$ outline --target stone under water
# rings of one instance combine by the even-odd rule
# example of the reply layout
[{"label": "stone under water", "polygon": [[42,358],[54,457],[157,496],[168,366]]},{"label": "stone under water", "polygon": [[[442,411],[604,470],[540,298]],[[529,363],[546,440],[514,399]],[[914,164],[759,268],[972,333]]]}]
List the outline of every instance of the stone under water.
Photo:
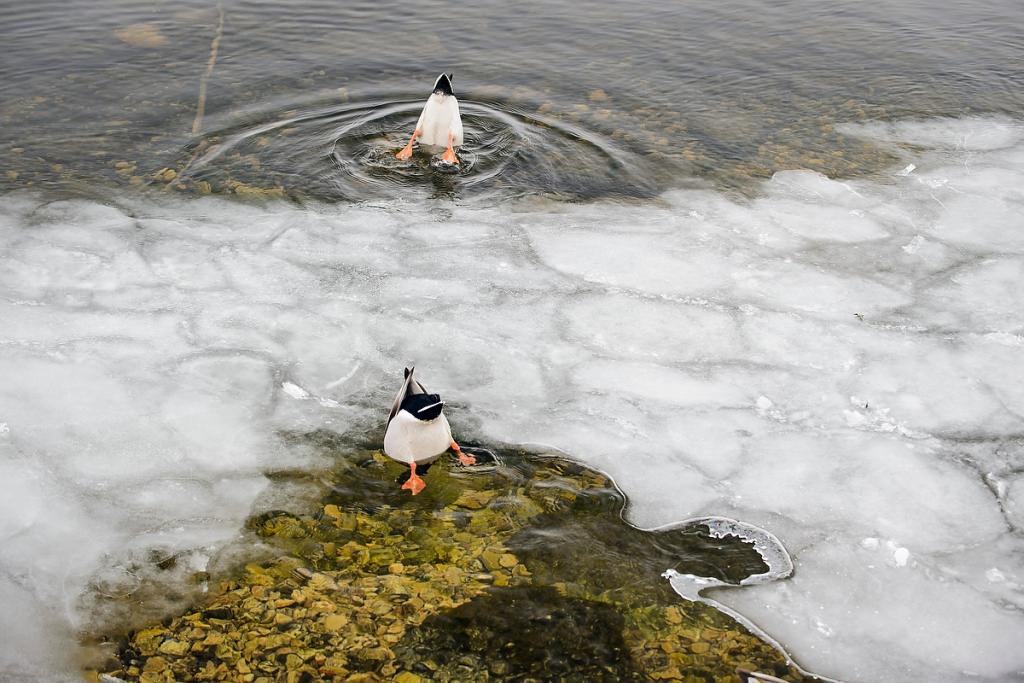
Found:
[{"label": "stone under water", "polygon": [[414,498],[397,486],[403,468],[375,451],[343,450],[330,453],[336,467],[312,476],[320,499],[253,515],[247,523],[250,561],[210,578],[211,592],[176,618],[97,638],[95,648],[110,653],[101,677],[149,683],[179,681],[393,681],[540,680],[604,681],[635,680],[738,681],[737,668],[757,669],[795,681],[813,680],[781,653],[720,612],[700,603],[682,601],[661,574],[667,569],[708,576],[728,584],[765,571],[764,559],[745,538],[715,535],[700,521],[661,531],[640,531],[623,520],[624,498],[607,476],[560,457],[509,450],[496,455],[475,449],[481,464],[466,469],[448,461],[432,466],[425,491]]}]

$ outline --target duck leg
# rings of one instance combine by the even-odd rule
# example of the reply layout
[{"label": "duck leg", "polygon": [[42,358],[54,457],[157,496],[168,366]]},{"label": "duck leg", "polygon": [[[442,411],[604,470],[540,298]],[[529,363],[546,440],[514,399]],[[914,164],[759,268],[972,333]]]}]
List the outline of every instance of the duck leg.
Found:
[{"label": "duck leg", "polygon": [[453,147],[453,141],[454,137],[453,133],[449,132],[447,149],[441,157],[442,160],[450,164],[459,164],[459,160],[456,156]]},{"label": "duck leg", "polygon": [[415,462],[410,462],[410,475],[407,481],[403,484],[401,488],[411,490],[412,495],[415,496],[425,488],[425,482],[417,475],[417,467]]},{"label": "duck leg", "polygon": [[421,129],[416,129],[413,133],[409,141],[405,147],[396,154],[396,158],[404,161],[410,159],[413,153],[413,146],[414,142],[422,133]]},{"label": "duck leg", "polygon": [[458,444],[453,440],[450,445],[451,449],[455,452],[458,457],[460,464],[464,466],[468,466],[476,464],[476,460],[473,456],[463,453]]}]

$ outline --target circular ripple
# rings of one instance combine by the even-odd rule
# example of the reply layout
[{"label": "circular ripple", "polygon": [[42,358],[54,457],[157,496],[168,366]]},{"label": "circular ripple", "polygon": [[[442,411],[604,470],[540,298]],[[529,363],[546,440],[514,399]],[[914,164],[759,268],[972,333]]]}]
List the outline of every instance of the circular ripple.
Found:
[{"label": "circular ripple", "polygon": [[419,147],[410,161],[400,161],[394,156],[411,135],[424,101],[375,99],[242,115],[246,122],[212,132],[196,144],[197,153],[185,177],[217,183],[241,182],[266,187],[269,181],[294,195],[357,200],[389,198],[407,194],[432,196],[509,195],[543,194],[581,198],[609,195],[647,196],[656,191],[652,180],[645,176],[640,157],[601,133],[528,111],[513,102],[467,99],[459,102],[466,139],[458,154],[461,162],[456,168],[439,161],[435,151]]}]

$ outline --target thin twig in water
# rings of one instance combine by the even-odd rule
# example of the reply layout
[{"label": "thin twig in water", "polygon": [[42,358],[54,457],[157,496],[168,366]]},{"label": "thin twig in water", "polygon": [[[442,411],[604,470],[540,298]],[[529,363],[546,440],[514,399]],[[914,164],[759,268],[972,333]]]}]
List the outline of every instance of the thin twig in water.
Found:
[{"label": "thin twig in water", "polygon": [[225,14],[222,6],[219,2],[217,6],[219,18],[216,33],[211,43],[211,47],[206,70],[200,81],[198,101],[196,114],[192,128],[192,133],[197,134],[201,131],[202,123],[205,107],[207,88],[207,82],[214,69],[217,57],[220,42],[223,34],[224,18]]}]

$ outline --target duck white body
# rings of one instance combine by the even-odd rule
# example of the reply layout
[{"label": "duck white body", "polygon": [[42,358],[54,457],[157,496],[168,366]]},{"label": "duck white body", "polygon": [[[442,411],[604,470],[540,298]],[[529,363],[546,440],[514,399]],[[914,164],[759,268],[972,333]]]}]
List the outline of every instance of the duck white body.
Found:
[{"label": "duck white body", "polygon": [[455,96],[436,92],[431,94],[426,103],[417,122],[416,129],[422,131],[419,140],[422,145],[438,148],[447,148],[449,144],[449,133],[453,134],[450,143],[453,147],[460,147],[464,141],[463,129],[458,102]]},{"label": "duck white body", "polygon": [[453,148],[463,145],[464,140],[463,128],[458,101],[454,95],[451,80],[453,75],[442,73],[435,82],[433,91],[423,108],[415,129],[407,145],[395,155],[399,160],[408,161],[413,156],[413,144],[418,139],[426,152],[434,154],[443,150],[441,161],[455,165],[460,164]]},{"label": "duck white body", "polygon": [[384,451],[387,456],[410,466],[408,478],[402,486],[416,496],[426,485],[417,472],[417,466],[431,464],[450,448],[456,453],[462,466],[475,464],[474,457],[464,454],[453,438],[450,426],[443,412],[444,403],[437,394],[429,394],[424,386],[413,377],[415,368],[406,368],[405,380],[394,401],[389,416],[384,438]]},{"label": "duck white body", "polygon": [[384,451],[390,458],[403,463],[427,464],[434,461],[450,448],[453,441],[449,423],[443,413],[431,421],[422,421],[404,410],[399,410],[388,424],[384,440]]}]

